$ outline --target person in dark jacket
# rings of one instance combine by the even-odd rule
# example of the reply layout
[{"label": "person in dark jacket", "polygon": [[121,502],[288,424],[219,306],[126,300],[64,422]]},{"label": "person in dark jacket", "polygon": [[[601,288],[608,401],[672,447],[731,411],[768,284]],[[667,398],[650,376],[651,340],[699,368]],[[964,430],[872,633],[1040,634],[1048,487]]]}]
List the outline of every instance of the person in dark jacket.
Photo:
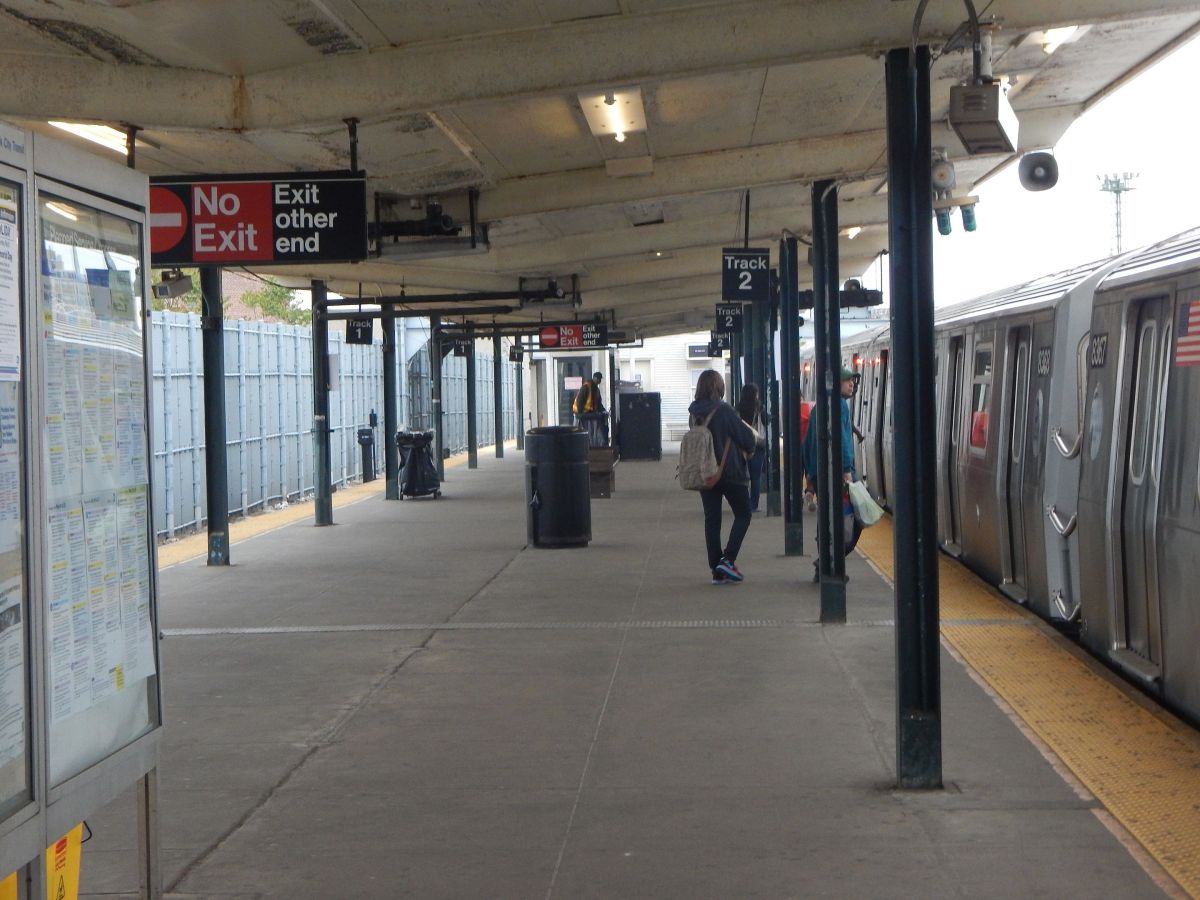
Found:
[{"label": "person in dark jacket", "polygon": [[[845,525],[844,548],[846,556],[854,549],[862,530],[862,525],[854,514],[846,486],[857,478],[855,461],[853,424],[849,401],[856,389],[857,379],[855,373],[848,369],[842,369],[840,387],[843,481],[840,494]],[[814,414],[802,445],[804,467],[810,482],[813,495],[818,491],[818,438]],[[820,576],[814,572],[814,582]],[[814,559],[814,568],[819,563]],[[835,489],[834,496],[840,496]]]},{"label": "person in dark jacket", "polygon": [[750,483],[749,488],[751,512],[755,513],[759,511],[762,475],[766,458],[766,432],[762,418],[762,407],[759,387],[753,383],[748,383],[743,386],[737,410],[742,420],[754,430],[756,435],[756,449],[748,462]]},{"label": "person in dark jacket", "polygon": [[[694,402],[688,407],[693,422],[708,422],[718,462],[725,457],[721,478],[713,488],[700,491],[705,517],[705,535],[708,559],[714,585],[742,582],[743,576],[736,566],[736,559],[751,520],[748,488],[750,480],[747,459],[755,451],[756,435],[752,428],[743,421],[734,408],[724,401],[725,385],[722,376],[714,370],[706,370],[699,376]],[[722,499],[728,502],[734,517],[728,543],[721,549]]]}]

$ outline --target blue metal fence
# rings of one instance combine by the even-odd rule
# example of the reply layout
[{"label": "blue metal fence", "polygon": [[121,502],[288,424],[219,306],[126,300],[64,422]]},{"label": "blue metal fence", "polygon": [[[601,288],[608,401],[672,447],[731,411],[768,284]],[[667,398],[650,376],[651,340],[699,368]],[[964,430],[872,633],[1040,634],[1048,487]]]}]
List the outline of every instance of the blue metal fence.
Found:
[{"label": "blue metal fence", "polygon": [[[225,322],[225,347],[229,512],[246,513],[304,498],[313,492],[312,391],[312,353],[310,328],[230,319]],[[199,316],[157,311],[152,317],[153,385],[154,509],[160,537],[201,526],[206,516],[201,332]],[[331,466],[334,484],[343,484],[362,477],[361,450],[357,443],[357,430],[368,425],[370,411],[376,410],[382,423],[382,353],[379,345],[347,345],[341,333],[330,333],[330,354],[338,356],[338,389],[330,394]],[[466,360],[447,358],[443,386],[449,449],[456,453],[466,449]],[[429,428],[430,389],[427,344],[409,361],[408,410],[401,410],[401,427]],[[479,444],[494,441],[491,358],[478,357]],[[515,365],[504,363],[505,438],[515,437]],[[378,473],[383,467],[382,426],[375,429],[375,466]]]}]

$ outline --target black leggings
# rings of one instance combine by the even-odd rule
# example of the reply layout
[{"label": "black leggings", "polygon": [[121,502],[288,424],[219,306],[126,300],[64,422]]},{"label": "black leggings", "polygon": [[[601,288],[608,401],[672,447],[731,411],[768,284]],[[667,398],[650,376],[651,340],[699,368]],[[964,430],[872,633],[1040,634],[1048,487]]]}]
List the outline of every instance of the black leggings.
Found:
[{"label": "black leggings", "polygon": [[[748,485],[736,484],[722,480],[712,489],[700,491],[705,517],[705,538],[710,569],[714,569],[723,558],[734,563],[751,521]],[[728,501],[734,517],[728,543],[725,548],[721,549],[722,498]]]}]

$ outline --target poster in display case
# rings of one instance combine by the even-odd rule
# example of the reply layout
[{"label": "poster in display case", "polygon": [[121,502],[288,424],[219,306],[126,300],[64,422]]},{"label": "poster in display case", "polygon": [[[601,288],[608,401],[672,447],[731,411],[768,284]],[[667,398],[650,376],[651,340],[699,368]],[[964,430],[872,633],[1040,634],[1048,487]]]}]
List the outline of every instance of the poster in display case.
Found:
[{"label": "poster in display case", "polygon": [[25,804],[30,796],[29,743],[29,676],[27,592],[24,538],[25,522],[23,427],[23,393],[21,359],[21,186],[0,178],[0,812]]},{"label": "poster in display case", "polygon": [[41,193],[38,198],[41,280],[41,356],[44,391],[42,488],[46,499],[47,569],[45,612],[50,783],[59,784],[146,733],[157,724],[155,643],[152,600],[153,591],[142,294],[142,224],[68,196]]}]

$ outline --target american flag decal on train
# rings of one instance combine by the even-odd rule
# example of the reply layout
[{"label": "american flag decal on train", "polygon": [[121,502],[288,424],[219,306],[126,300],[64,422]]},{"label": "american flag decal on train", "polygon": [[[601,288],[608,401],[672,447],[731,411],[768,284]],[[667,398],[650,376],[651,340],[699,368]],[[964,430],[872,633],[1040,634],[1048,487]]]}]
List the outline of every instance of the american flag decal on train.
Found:
[{"label": "american flag decal on train", "polygon": [[1200,366],[1200,301],[1194,301],[1182,305],[1175,358],[1176,366]]}]

